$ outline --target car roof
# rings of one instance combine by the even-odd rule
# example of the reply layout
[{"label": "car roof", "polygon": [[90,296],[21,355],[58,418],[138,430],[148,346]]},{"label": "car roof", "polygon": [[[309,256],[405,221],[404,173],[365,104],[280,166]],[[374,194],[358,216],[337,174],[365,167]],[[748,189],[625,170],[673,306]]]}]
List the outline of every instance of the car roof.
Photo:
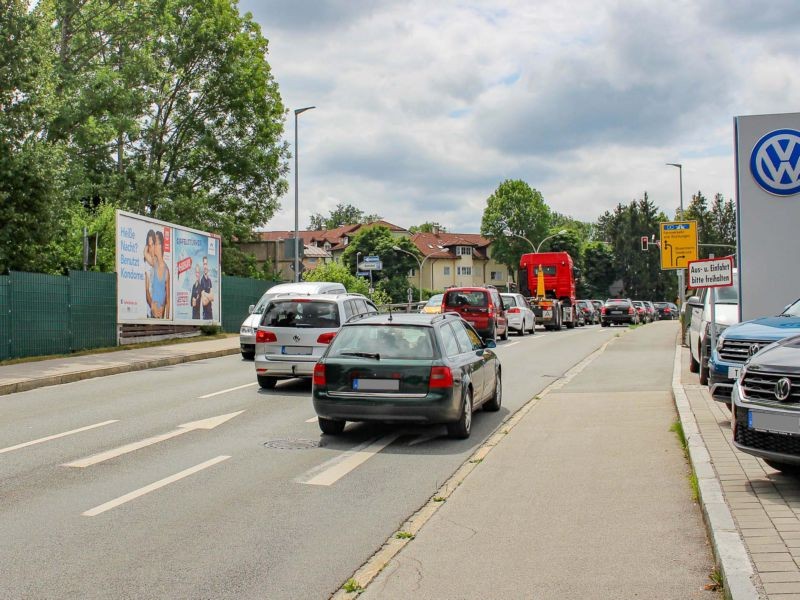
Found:
[{"label": "car roof", "polygon": [[460,315],[452,312],[435,314],[421,313],[407,313],[396,312],[392,313],[382,313],[375,315],[368,315],[358,319],[348,321],[344,326],[355,325],[372,325],[376,324],[389,325],[432,325],[439,321],[454,320],[461,320]]},{"label": "car roof", "polygon": [[325,301],[333,301],[341,299],[364,299],[373,302],[368,298],[362,294],[352,293],[343,293],[333,294],[327,293],[311,294],[295,293],[297,294],[286,293],[272,299],[273,302],[278,301],[290,301],[296,299],[301,299],[304,301],[314,300]]}]

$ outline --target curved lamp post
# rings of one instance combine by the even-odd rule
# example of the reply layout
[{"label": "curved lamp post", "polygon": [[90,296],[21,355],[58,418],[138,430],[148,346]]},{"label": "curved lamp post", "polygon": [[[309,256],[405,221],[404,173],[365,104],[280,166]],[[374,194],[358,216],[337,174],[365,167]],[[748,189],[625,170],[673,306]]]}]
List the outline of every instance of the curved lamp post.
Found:
[{"label": "curved lamp post", "polygon": [[409,255],[413,257],[417,262],[419,267],[418,277],[419,285],[418,289],[419,301],[422,301],[421,294],[422,296],[422,269],[425,261],[436,254],[447,253],[447,251],[437,251],[423,257],[424,258],[420,261],[418,257],[413,253],[403,249],[395,245],[392,249]]},{"label": "curved lamp post", "polygon": [[[666,163],[666,166],[672,166],[678,168],[679,172],[680,202],[680,214],[679,219],[683,220],[684,216],[683,201],[682,170],[682,164],[678,163]],[[679,304],[683,306],[685,299],[684,269],[682,268],[678,270]]]},{"label": "curved lamp post", "polygon": [[298,157],[299,153],[298,144],[298,116],[302,113],[315,108],[314,106],[310,106],[294,110],[295,140],[295,198],[294,233],[294,282],[300,281],[299,263],[299,204],[298,181]]}]

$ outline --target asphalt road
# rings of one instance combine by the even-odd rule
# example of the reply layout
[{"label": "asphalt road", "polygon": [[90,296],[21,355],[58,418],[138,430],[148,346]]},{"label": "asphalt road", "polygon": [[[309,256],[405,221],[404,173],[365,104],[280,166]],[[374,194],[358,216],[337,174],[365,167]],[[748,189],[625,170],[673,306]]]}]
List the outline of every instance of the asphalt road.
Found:
[{"label": "asphalt road", "polygon": [[596,326],[509,339],[498,346],[504,374],[504,405],[499,413],[476,413],[470,440],[447,440],[444,427],[400,428],[350,424],[341,437],[322,436],[314,419],[308,381],[286,381],[270,392],[256,387],[253,364],[234,356],[79,382],[1,397],[0,407],[0,598],[328,598],[458,468],[503,419],[618,332]]}]

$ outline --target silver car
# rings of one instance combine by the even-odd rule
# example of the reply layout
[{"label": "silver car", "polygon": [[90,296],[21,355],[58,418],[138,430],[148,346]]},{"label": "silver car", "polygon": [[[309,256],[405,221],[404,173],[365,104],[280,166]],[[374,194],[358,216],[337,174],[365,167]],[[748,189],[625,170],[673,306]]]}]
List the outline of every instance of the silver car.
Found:
[{"label": "silver car", "polygon": [[535,315],[522,294],[514,293],[502,293],[501,296],[508,323],[508,328],[517,332],[518,335],[523,336],[528,332],[535,333]]},{"label": "silver car", "polygon": [[377,308],[370,300],[360,294],[319,294],[303,296],[289,294],[271,299],[267,304],[256,332],[255,357],[255,371],[260,388],[273,389],[280,378],[312,377],[314,366],[335,336],[342,324],[357,316],[378,313]]},{"label": "silver car", "polygon": [[243,359],[253,360],[255,354],[256,330],[269,300],[282,294],[344,294],[346,290],[343,284],[336,282],[298,282],[279,284],[274,286],[265,292],[259,300],[257,304],[250,307],[250,313],[240,327],[240,348]]}]

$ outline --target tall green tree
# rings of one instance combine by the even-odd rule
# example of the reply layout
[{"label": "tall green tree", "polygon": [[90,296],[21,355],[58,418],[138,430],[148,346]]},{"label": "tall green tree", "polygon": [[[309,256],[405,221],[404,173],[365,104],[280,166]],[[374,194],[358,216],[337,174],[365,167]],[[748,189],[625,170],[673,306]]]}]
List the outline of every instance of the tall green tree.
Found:
[{"label": "tall green tree", "polygon": [[584,250],[582,275],[581,280],[581,295],[586,297],[604,299],[608,297],[610,287],[616,278],[616,271],[614,267],[614,255],[610,246],[604,242],[594,241],[588,243]]},{"label": "tall green tree", "polygon": [[732,200],[725,200],[721,194],[716,194],[710,208],[706,197],[698,190],[697,194],[693,194],[691,202],[684,212],[685,219],[697,221],[699,252],[700,257],[706,257],[712,253],[716,256],[721,256],[735,253],[736,237],[736,210]]},{"label": "tall green tree", "polygon": [[311,230],[321,230],[334,229],[346,225],[371,223],[381,219],[382,217],[376,214],[367,214],[360,209],[350,204],[339,203],[330,214],[327,218],[320,213],[311,214],[309,228]]},{"label": "tall green tree", "polygon": [[[532,251],[531,244],[537,244],[547,236],[551,219],[550,210],[540,193],[521,180],[506,180],[500,184],[493,194],[487,200],[487,204],[482,217],[481,234],[494,240],[492,258],[508,267],[512,272],[516,272],[521,254]],[[526,238],[530,243],[521,238]]]},{"label": "tall green tree", "polygon": [[437,231],[444,233],[448,230],[437,222],[425,222],[420,225],[415,225],[408,228],[411,233],[433,233]]}]

